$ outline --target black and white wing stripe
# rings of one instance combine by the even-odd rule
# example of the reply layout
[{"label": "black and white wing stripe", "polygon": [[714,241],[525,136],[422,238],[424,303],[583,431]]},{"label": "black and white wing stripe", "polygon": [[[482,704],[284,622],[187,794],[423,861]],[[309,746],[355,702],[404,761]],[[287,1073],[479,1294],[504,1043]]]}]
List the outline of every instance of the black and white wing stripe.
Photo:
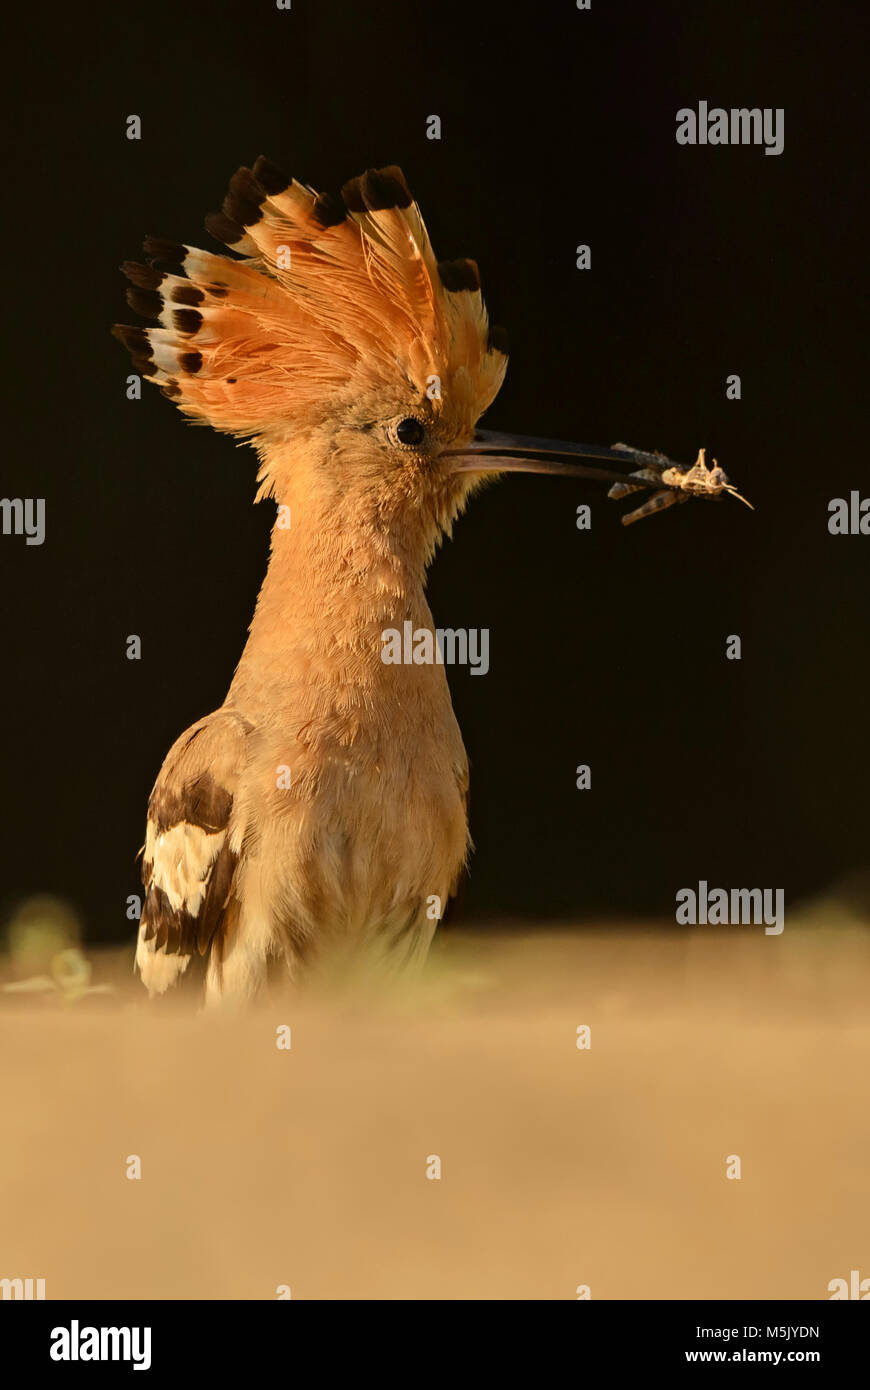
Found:
[{"label": "black and white wing stripe", "polygon": [[218,710],[187,730],[170,750],[150,797],[142,869],[145,892],[135,963],[150,994],[161,994],[178,980],[195,952],[205,956],[214,941],[219,943],[234,909],[233,887],[243,832],[233,815],[235,794],[245,759],[245,743],[251,727],[230,710]]}]

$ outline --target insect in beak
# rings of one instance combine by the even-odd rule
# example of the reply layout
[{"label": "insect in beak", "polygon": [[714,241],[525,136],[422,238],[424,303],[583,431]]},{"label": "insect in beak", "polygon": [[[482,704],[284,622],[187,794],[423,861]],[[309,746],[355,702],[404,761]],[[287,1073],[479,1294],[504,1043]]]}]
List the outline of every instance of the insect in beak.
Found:
[{"label": "insect in beak", "polygon": [[[662,455],[644,455],[644,466],[633,473],[628,482],[620,482],[609,489],[608,497],[618,499],[646,487],[663,484],[672,490],[657,492],[646,500],[639,508],[622,517],[622,525],[627,526],[651,514],[695,497],[717,500],[726,492],[732,495],[753,510],[752,504],[738,492],[716,460],[712,469],[706,468],[705,449],[700,448],[695,464],[690,468],[672,464]],[[636,457],[640,451],[633,451]]]}]

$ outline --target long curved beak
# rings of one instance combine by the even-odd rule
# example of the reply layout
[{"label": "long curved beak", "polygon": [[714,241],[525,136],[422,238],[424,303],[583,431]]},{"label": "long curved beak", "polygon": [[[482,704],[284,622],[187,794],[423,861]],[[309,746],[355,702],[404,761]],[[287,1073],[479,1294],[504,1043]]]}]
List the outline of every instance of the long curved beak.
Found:
[{"label": "long curved beak", "polygon": [[[523,472],[556,474],[565,477],[583,477],[610,483],[630,483],[630,470],[643,466],[646,461],[643,455],[630,449],[619,449],[488,431],[477,430],[472,440],[461,448],[445,451],[440,457],[452,460],[451,472]],[[670,485],[657,481],[644,481],[641,486],[668,490]],[[669,466],[689,468],[667,459]],[[580,460],[600,461],[601,467]]]}]

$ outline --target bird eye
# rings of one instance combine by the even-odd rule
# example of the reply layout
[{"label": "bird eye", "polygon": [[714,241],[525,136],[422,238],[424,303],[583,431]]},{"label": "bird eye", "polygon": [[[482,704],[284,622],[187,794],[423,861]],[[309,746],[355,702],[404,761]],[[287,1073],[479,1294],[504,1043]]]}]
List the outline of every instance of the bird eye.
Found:
[{"label": "bird eye", "polygon": [[414,446],[419,444],[423,441],[425,434],[425,428],[419,420],[413,417],[407,417],[398,422],[395,428],[395,434],[399,443],[406,446]]}]

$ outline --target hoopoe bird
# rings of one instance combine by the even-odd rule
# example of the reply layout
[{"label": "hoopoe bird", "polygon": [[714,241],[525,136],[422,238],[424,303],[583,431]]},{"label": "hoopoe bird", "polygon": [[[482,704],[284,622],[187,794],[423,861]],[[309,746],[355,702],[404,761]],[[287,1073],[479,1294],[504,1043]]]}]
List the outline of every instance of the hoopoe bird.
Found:
[{"label": "hoopoe bird", "polygon": [[150,797],[143,857],[144,900],[135,963],[150,994],[162,994],[182,976],[196,952],[206,958],[205,1003],[251,1000],[262,989],[272,960],[297,977],[331,951],[362,950],[390,969],[422,963],[441,913],[457,886],[468,855],[468,764],[442,663],[384,664],[384,630],[433,629],[424,578],[435,549],[486,475],[510,470],[559,472],[623,484],[627,452],[482,432],[476,424],[501,387],[507,360],[503,335],[489,326],[475,261],[436,262],[421,216],[398,167],[370,170],[332,195],[319,195],[261,159],[234,174],[221,213],[212,214],[205,226],[232,254],[217,254],[156,238],[145,240],[146,264],[125,263],[129,305],[155,326],[113,330],[131,352],[135,367],[193,420],[252,443],[259,457],[258,496],[278,503],[267,571],[245,647],[223,705],[184,732],[167,755]]}]

